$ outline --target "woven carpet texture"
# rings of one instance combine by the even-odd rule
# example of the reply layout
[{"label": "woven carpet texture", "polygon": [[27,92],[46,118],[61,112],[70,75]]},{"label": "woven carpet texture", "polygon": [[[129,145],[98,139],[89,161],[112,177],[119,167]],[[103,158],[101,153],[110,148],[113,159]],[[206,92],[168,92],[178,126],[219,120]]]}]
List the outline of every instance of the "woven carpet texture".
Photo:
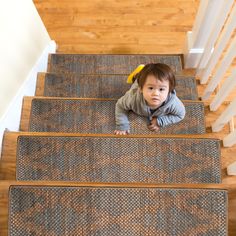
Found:
[{"label": "woven carpet texture", "polygon": [[[216,139],[196,138],[187,135],[206,133],[205,125],[204,102],[199,102],[195,78],[181,75],[182,65],[180,55],[125,55],[51,54],[49,61],[48,70],[45,76],[44,93],[45,98],[36,97],[32,99],[28,131],[35,132],[58,132],[66,134],[40,134],[18,135],[16,155],[16,178],[20,181],[53,181],[63,181],[63,186],[11,186],[9,194],[9,223],[8,232],[10,236],[46,235],[51,236],[59,235],[114,236],[158,235],[179,236],[226,236],[228,232],[228,195],[226,190],[208,188],[211,183],[221,183],[220,141]],[[186,116],[181,122],[160,129],[156,134],[181,134],[181,137],[165,136],[149,136],[155,134],[147,128],[148,119],[130,112],[129,117],[131,134],[140,134],[145,136],[136,136],[129,135],[122,137],[101,134],[113,134],[115,129],[115,106],[117,99],[127,91],[130,85],[126,83],[127,76],[140,64],[146,64],[151,62],[160,62],[168,64],[175,72],[177,79],[176,91],[183,101],[186,108]],[[149,187],[144,183],[155,184],[207,184],[205,188],[170,188]],[[105,184],[110,183],[109,187],[70,187],[72,181],[76,182]],[[121,187],[111,187],[115,183],[119,183]],[[142,187],[138,187],[138,183],[142,183]],[[64,185],[67,180],[68,186]]]},{"label": "woven carpet texture", "polygon": [[17,180],[46,180],[92,182],[131,182],[154,183],[221,183],[219,148],[220,150],[220,145],[219,140],[209,139],[162,138],[120,138],[98,137],[50,137],[22,136],[18,138],[17,165]]},{"label": "woven carpet texture", "polygon": [[[31,110],[29,131],[46,132],[54,132],[99,133],[113,133],[115,129],[115,113],[114,115],[116,100],[98,100],[60,99],[44,99],[36,98],[32,100],[32,106]],[[202,102],[197,102],[185,101],[186,113],[185,119],[176,124],[170,125],[161,129],[156,133],[169,134],[201,134],[205,132],[204,106]],[[148,123],[147,118],[135,115],[134,113],[130,112],[129,117],[131,129],[130,128],[132,134],[152,134],[154,133],[147,128]]]},{"label": "woven carpet texture", "polygon": [[169,65],[176,73],[182,70],[181,60],[180,56],[156,55],[143,55],[139,54],[133,55],[117,55],[95,54],[91,55],[87,54],[52,54],[50,59],[50,63],[48,68],[48,72],[52,72],[60,74],[68,73],[73,74],[124,74],[129,75],[139,64],[156,63],[160,62]]},{"label": "woven carpet texture", "polygon": [[120,235],[124,236],[131,235],[146,235],[155,236],[159,235],[182,236],[196,235],[219,236],[223,236],[227,235],[227,192],[223,190],[191,189],[172,189],[150,188],[123,188],[59,187],[40,187],[12,186],[10,190],[10,236],[29,235],[44,235],[50,236],[53,235]]},{"label": "woven carpet texture", "polygon": [[[54,97],[72,97],[111,98],[119,98],[124,95],[126,91],[130,88],[130,84],[126,84],[127,75],[69,75],[62,75],[47,73],[45,76],[44,92],[43,96]],[[183,100],[198,100],[197,92],[196,81],[194,77],[180,76],[176,76],[176,92],[179,98]]]}]

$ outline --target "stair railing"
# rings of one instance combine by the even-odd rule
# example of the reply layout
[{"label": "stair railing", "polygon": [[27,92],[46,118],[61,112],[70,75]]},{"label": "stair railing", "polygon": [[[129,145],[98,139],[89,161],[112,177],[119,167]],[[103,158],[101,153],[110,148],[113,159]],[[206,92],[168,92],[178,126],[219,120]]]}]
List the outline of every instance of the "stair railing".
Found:
[{"label": "stair railing", "polygon": [[187,34],[186,52],[184,56],[185,58],[185,68],[195,68],[197,77],[199,78],[201,84],[206,84],[206,87],[201,98],[204,101],[209,100],[210,104],[210,110],[215,111],[224,103],[230,103],[227,107],[212,125],[212,132],[219,132],[230,121],[230,134],[223,139],[223,143],[226,148],[236,144],[236,132],[233,121],[236,114],[236,94],[228,101],[226,100],[236,86],[236,69],[232,69],[233,62],[236,56],[236,0],[201,0],[195,22],[192,31]]}]

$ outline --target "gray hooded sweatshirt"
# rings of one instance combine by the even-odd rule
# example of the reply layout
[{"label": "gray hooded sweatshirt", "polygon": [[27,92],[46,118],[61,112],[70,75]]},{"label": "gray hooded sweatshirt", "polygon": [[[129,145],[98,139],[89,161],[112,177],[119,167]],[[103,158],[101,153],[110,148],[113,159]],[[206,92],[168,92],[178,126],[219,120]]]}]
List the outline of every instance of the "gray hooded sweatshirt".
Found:
[{"label": "gray hooded sweatshirt", "polygon": [[151,121],[153,117],[157,117],[157,123],[159,127],[164,127],[168,125],[176,123],[180,121],[184,118],[186,113],[185,108],[183,104],[177,96],[175,91],[170,92],[165,102],[156,110],[152,114],[139,88],[137,81],[135,81],[132,85],[130,89],[117,101],[116,106],[115,112],[116,120],[116,130],[129,130],[130,128],[129,124],[128,115],[129,111],[132,111],[138,115],[146,117]]}]

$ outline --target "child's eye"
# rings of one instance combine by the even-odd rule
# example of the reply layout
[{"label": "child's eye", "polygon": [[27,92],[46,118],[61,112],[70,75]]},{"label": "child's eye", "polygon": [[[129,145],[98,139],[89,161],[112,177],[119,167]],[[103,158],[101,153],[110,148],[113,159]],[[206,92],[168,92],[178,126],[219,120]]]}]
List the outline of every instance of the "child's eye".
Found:
[{"label": "child's eye", "polygon": [[154,88],[152,87],[148,87],[149,90],[152,90]]},{"label": "child's eye", "polygon": [[165,91],[165,88],[160,88],[160,91]]}]

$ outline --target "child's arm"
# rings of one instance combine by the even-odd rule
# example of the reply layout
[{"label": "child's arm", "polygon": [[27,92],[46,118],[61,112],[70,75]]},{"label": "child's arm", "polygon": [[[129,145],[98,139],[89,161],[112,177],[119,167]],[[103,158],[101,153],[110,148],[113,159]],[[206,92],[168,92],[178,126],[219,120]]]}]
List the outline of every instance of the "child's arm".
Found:
[{"label": "child's arm", "polygon": [[153,117],[152,120],[151,119],[149,126],[148,124],[148,129],[155,132],[159,130],[159,127],[157,123],[157,117]]},{"label": "child's arm", "polygon": [[184,119],[186,112],[185,108],[182,102],[177,98],[176,101],[176,103],[171,106],[168,110],[168,113],[157,117],[157,123],[159,127],[162,127],[179,122]]},{"label": "child's arm", "polygon": [[120,135],[124,135],[129,133],[130,125],[129,127],[128,113],[130,109],[129,107],[129,103],[128,94],[126,94],[117,101],[115,111],[116,127],[116,131],[115,129],[114,133]]}]

